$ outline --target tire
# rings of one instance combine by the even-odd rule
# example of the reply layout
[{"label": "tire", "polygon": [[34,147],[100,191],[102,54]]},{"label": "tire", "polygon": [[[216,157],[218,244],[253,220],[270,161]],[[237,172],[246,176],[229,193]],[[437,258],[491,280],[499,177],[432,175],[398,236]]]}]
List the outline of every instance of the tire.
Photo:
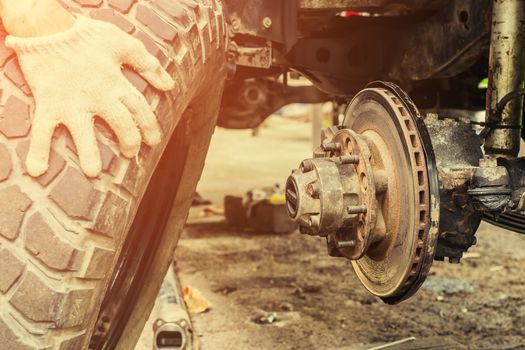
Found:
[{"label": "tire", "polygon": [[[97,121],[99,144],[103,161],[103,172],[98,178],[88,179],[81,172],[74,144],[64,129],[57,129],[51,152],[49,171],[37,179],[26,174],[23,166],[30,136],[31,118],[34,104],[13,52],[0,44],[0,87],[2,91],[0,119],[0,349],[36,349],[133,348],[147,319],[170,262],[199,178],[216,120],[226,75],[225,55],[227,38],[220,0],[77,0],[62,1],[69,10],[112,22],[141,40],[175,78],[177,87],[169,93],[157,92],[131,70],[124,73],[146,97],[155,110],[163,131],[163,144],[154,148],[142,147],[137,159],[129,160],[120,156],[111,131]],[[147,247],[140,259],[135,256],[135,265],[126,263],[136,247]]]}]

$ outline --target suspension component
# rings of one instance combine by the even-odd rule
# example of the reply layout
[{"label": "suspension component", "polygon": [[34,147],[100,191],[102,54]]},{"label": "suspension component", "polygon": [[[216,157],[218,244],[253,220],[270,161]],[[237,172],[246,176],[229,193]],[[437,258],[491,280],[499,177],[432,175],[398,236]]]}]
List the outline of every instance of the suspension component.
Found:
[{"label": "suspension component", "polygon": [[525,207],[520,184],[525,176],[507,161],[501,163],[491,156],[482,157],[481,139],[472,129],[470,123],[457,118],[445,118],[433,113],[422,117],[408,96],[396,84],[376,82],[357,94],[349,104],[343,125],[323,130],[321,146],[314,151],[314,157],[303,161],[288,179],[286,189],[287,206],[290,216],[299,224],[301,233],[325,237],[329,255],[350,259],[357,276],[367,289],[388,303],[396,303],[411,296],[425,280],[434,259],[458,263],[463,253],[476,243],[475,234],[484,212],[500,213],[506,210]]},{"label": "suspension component", "polygon": [[516,92],[524,87],[525,69],[525,3],[521,0],[494,0],[492,4],[492,23],[489,65],[489,84],[487,92],[487,126],[492,129],[486,138],[485,147],[486,153],[507,157],[516,157],[519,151],[520,141],[521,117],[523,106],[523,96],[517,94],[509,103],[505,103],[501,115],[494,120],[493,115],[502,99],[510,93]]}]

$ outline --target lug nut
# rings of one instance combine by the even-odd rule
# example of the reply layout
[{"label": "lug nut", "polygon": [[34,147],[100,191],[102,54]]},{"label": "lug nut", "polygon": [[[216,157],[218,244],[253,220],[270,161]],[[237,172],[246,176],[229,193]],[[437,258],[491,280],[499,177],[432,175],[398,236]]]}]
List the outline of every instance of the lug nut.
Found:
[{"label": "lug nut", "polygon": [[307,190],[307,191],[312,198],[314,198],[318,199],[320,194],[320,186],[318,182],[317,181],[308,185]]},{"label": "lug nut", "polygon": [[351,248],[356,246],[356,241],[354,240],[350,240],[348,241],[341,241],[337,242],[337,247],[340,248]]},{"label": "lug nut", "polygon": [[308,172],[314,169],[314,164],[312,160],[310,159],[306,159],[302,161],[301,167],[304,172]]},{"label": "lug nut", "polygon": [[367,209],[366,205],[357,205],[355,206],[348,206],[347,209],[347,213],[350,214],[362,214],[366,213]]}]

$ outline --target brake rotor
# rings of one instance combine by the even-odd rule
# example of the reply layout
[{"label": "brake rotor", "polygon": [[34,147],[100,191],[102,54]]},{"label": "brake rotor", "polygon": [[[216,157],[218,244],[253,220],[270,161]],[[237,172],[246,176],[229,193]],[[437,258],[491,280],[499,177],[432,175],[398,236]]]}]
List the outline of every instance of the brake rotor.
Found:
[{"label": "brake rotor", "polygon": [[433,152],[426,128],[416,108],[403,91],[396,86],[379,82],[377,87],[370,87],[358,93],[349,105],[343,126],[323,130],[321,147],[314,154],[314,158],[303,161],[302,166],[293,173],[288,180],[286,190],[289,215],[300,224],[301,232],[326,237],[330,255],[346,257],[350,260],[359,279],[368,290],[388,303],[396,303],[412,295],[423,282],[432,263],[437,236],[439,219],[439,192]]},{"label": "brake rotor", "polygon": [[[424,151],[422,136],[419,132],[421,125],[417,125],[416,118],[420,117],[406,107],[412,102],[403,103],[400,96],[385,88],[368,88],[357,94],[348,107],[344,125],[367,138],[375,160],[381,162],[389,176],[387,190],[383,199],[381,209],[384,215],[387,237],[369,250],[363,258],[352,262],[356,274],[365,287],[372,293],[391,303],[397,302],[413,294],[425,279],[431,263],[436,242],[437,226],[431,224],[431,215],[438,215],[439,209],[431,213],[431,192],[427,162],[428,155]],[[438,208],[434,202],[434,208]]]}]

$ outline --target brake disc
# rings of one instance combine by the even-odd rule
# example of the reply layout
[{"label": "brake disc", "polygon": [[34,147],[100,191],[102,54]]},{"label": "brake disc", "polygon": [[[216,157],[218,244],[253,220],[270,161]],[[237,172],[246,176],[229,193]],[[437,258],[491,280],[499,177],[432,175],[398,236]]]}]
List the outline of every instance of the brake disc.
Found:
[{"label": "brake disc", "polygon": [[[415,108],[406,96],[397,96],[395,92],[385,88],[371,88],[363,91],[352,100],[343,124],[369,139],[371,148],[390,168],[386,172],[390,173],[388,191],[382,204],[388,229],[388,237],[361,259],[352,263],[358,277],[368,290],[388,302],[394,303],[406,298],[414,293],[425,279],[433,259],[433,254],[436,242],[439,207],[436,202],[437,196],[437,184],[434,197],[429,182],[430,176],[437,176],[428,172],[429,156],[423,147],[425,137],[419,132],[424,125],[417,123],[418,114],[414,114]],[[438,179],[432,179],[436,184]]]},{"label": "brake disc", "polygon": [[362,284],[372,293],[380,297],[387,303],[396,303],[412,295],[423,282],[432,263],[438,230],[439,216],[439,191],[434,157],[429,137],[418,111],[404,92],[395,85],[376,83],[377,84],[359,92],[349,104],[343,126],[330,128],[323,131],[321,148],[314,153],[314,158],[303,161],[302,165],[288,179],[286,191],[289,215],[300,224],[301,232],[326,237],[330,255],[345,257],[352,260],[353,267]]}]

